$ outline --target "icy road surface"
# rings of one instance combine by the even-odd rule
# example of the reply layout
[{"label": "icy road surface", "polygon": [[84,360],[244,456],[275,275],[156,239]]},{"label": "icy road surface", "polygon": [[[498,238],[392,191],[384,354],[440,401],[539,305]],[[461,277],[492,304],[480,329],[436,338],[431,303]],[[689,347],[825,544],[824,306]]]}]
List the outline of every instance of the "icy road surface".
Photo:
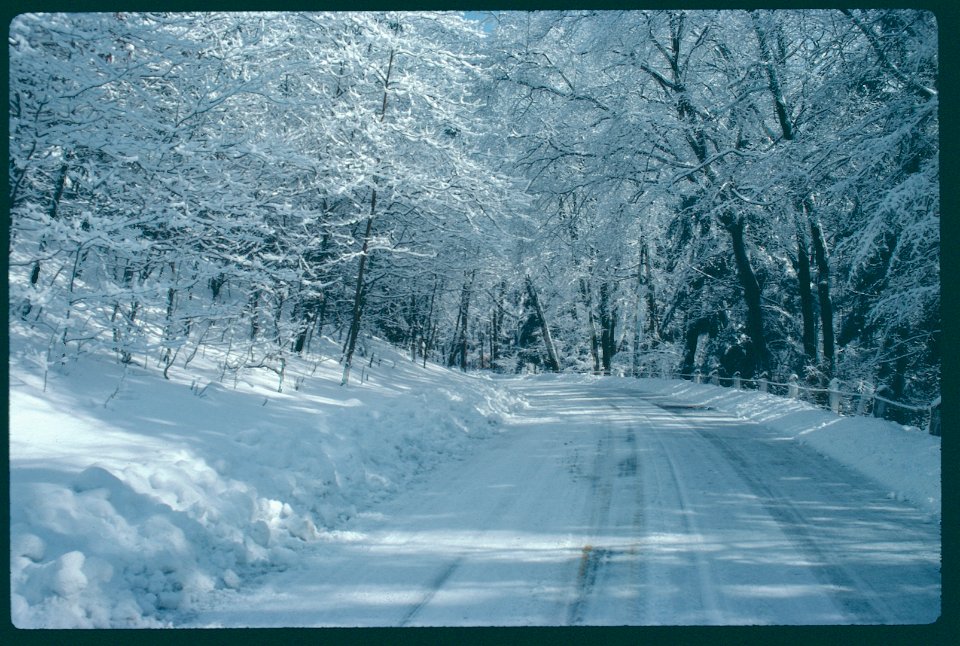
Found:
[{"label": "icy road surface", "polygon": [[824,624],[930,623],[940,615],[940,537],[938,524],[908,504],[888,499],[886,492],[858,474],[769,429],[730,416],[645,395],[611,380],[580,384],[559,378],[507,382],[531,403],[515,417],[504,434],[483,442],[469,459],[435,469],[415,487],[367,512],[305,554],[300,567],[268,574],[248,588],[222,593],[190,623],[200,626],[356,626]]}]

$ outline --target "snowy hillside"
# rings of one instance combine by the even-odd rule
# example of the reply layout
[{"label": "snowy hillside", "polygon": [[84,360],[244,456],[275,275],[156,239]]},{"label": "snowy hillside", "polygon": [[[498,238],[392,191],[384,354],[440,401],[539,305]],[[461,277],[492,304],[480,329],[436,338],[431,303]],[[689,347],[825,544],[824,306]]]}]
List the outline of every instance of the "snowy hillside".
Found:
[{"label": "snowy hillside", "polygon": [[[275,373],[259,368],[221,379],[213,361],[197,366],[201,379],[171,373],[169,382],[155,370],[87,357],[47,375],[46,391],[40,367],[14,340],[10,365],[11,535],[12,617],[19,627],[173,626],[190,616],[192,605],[212,590],[243,588],[264,573],[294,566],[300,549],[335,532],[344,520],[402,489],[435,465],[467,457],[477,441],[508,429],[512,410],[524,403],[505,388],[511,382],[453,372],[430,364],[425,369],[385,346],[374,346],[373,366],[367,357],[356,385],[342,389],[336,360],[291,362],[282,393]],[[896,497],[909,499],[929,512],[939,514],[939,439],[879,420],[843,418],[780,398],[678,382],[646,380],[636,383],[637,392],[665,394],[751,418],[853,466],[882,483]]]},{"label": "snowy hillside", "polygon": [[86,357],[48,375],[46,389],[42,372],[13,342],[10,365],[11,553],[13,621],[20,627],[161,626],[177,620],[198,597],[213,589],[239,587],[266,570],[291,566],[299,549],[359,510],[400,489],[439,462],[461,458],[475,440],[497,432],[512,399],[488,380],[468,377],[431,365],[423,368],[380,346],[349,388],[339,387],[340,367],[335,360],[290,362],[281,394],[276,373],[253,369],[222,380],[212,362],[191,364],[203,378],[172,375],[168,382],[155,370]]}]

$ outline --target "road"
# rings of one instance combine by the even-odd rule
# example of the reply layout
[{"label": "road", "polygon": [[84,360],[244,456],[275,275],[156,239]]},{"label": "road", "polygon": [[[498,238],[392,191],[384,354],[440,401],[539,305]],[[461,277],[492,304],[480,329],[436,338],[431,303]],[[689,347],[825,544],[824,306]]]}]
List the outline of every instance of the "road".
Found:
[{"label": "road", "polygon": [[484,441],[467,459],[438,468],[407,491],[358,516],[332,538],[306,553],[302,566],[267,576],[257,585],[226,594],[194,619],[196,625],[321,626],[844,624],[930,623],[940,615],[940,529],[926,514],[886,496],[886,492],[862,476],[765,427],[715,412],[638,393],[636,384],[615,379],[588,383],[554,378],[507,382],[530,402],[501,435]]}]

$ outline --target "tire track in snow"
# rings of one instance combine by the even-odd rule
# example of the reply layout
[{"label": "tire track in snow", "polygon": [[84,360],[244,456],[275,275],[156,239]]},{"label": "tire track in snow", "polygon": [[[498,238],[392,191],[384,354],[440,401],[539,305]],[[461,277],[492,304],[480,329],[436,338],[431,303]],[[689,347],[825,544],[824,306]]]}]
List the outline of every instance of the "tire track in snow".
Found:
[{"label": "tire track in snow", "polygon": [[588,500],[590,511],[589,529],[594,538],[582,548],[574,591],[575,598],[568,608],[567,617],[567,625],[573,625],[582,622],[587,602],[595,587],[598,571],[609,555],[606,549],[593,547],[600,530],[606,527],[613,496],[612,469],[614,461],[613,431],[609,426],[604,436],[597,442],[592,470],[589,477],[590,489]]},{"label": "tire track in snow", "polygon": [[[627,432],[627,441],[630,446],[631,452],[630,458],[635,467],[630,475],[633,492],[634,511],[632,515],[631,527],[633,538],[628,549],[629,567],[629,579],[638,589],[649,577],[649,568],[641,557],[642,551],[642,542],[645,531],[647,505],[643,483],[643,474],[640,465],[635,426],[630,425]],[[650,608],[650,595],[640,593],[637,598],[635,608],[636,616],[645,619],[649,616]]]},{"label": "tire track in snow", "polygon": [[452,575],[460,566],[466,557],[462,555],[445,566],[429,583],[427,592],[421,600],[410,608],[398,623],[398,627],[404,627],[429,603]]},{"label": "tire track in snow", "polygon": [[[467,559],[467,554],[461,554],[438,569],[436,574],[426,585],[426,590],[419,602],[411,605],[398,622],[396,627],[406,627],[425,608],[429,605],[436,595]],[[517,504],[519,497],[518,492],[512,490],[508,493],[501,494],[501,503],[495,506],[483,519],[478,526],[480,530],[474,535],[477,537],[482,536],[494,519],[505,515]],[[538,474],[534,472],[534,477]]]},{"label": "tire track in snow", "polygon": [[[589,527],[594,539],[581,548],[575,586],[575,598],[567,610],[567,625],[589,623],[588,617],[597,592],[622,593],[627,588],[637,589],[642,578],[641,541],[644,513],[644,498],[635,427],[629,425],[623,434],[614,432],[613,428],[622,426],[619,420],[612,420],[605,436],[598,443],[591,478],[591,510]],[[602,532],[615,533],[627,531],[630,538],[627,543],[610,544]],[[629,615],[644,614],[643,596],[623,609]],[[608,610],[611,605],[625,600],[606,599],[603,610]],[[606,402],[617,414],[623,413],[622,408],[611,402]],[[611,518],[611,506],[621,512],[618,518]]]},{"label": "tire track in snow", "polygon": [[[705,545],[701,529],[693,516],[688,492],[679,475],[679,470],[673,453],[661,437],[659,429],[650,434],[660,447],[660,453],[665,459],[669,481],[677,497],[679,505],[679,513],[683,527],[683,534],[700,549],[694,549],[694,559],[699,583],[697,592],[702,610],[709,623],[724,624],[725,610],[717,594],[716,583],[711,571],[711,565],[705,555]],[[662,486],[664,479],[658,464],[654,464],[654,473],[659,486]]]},{"label": "tire track in snow", "polygon": [[[886,603],[871,585],[851,570],[840,564],[836,554],[825,540],[819,540],[809,531],[815,527],[789,497],[773,485],[757,476],[756,472],[759,465],[743,452],[736,443],[728,441],[707,429],[699,427],[689,415],[706,409],[700,406],[676,405],[651,402],[679,419],[686,428],[705,441],[717,451],[756,498],[761,507],[805,559],[816,564],[808,568],[815,578],[823,585],[833,604],[853,622],[871,624],[898,623],[900,614],[897,609]],[[741,424],[745,422],[730,416],[729,421]],[[714,417],[721,414],[711,411],[710,415]]]},{"label": "tire track in snow", "polygon": [[[819,565],[810,568],[815,576],[829,591],[834,601],[853,621],[874,624],[899,621],[898,612],[882,600],[873,588],[855,573],[837,563],[830,553],[830,548],[815,539],[807,528],[813,526],[804,515],[788,498],[760,479],[754,474],[745,456],[723,439],[690,424],[690,428],[700,437],[706,440],[720,452],[756,497],[766,512],[777,524],[786,537],[797,546],[803,555]],[[856,596],[853,591],[860,591],[868,596]]]}]

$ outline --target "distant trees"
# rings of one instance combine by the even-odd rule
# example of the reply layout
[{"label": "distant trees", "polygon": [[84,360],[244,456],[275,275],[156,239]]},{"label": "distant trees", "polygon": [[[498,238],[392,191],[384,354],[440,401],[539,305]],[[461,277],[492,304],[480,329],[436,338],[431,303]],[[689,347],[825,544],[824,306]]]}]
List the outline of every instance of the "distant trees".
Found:
[{"label": "distant trees", "polygon": [[341,342],[345,384],[364,334],[378,334],[407,349],[412,360],[432,358],[463,369],[620,371],[638,375],[673,370],[786,376],[793,372],[820,384],[835,376],[887,384],[899,398],[930,399],[939,389],[939,171],[936,24],[932,14],[907,10],[757,11],[503,12],[488,35],[453,13],[23,14],[10,23],[10,286],[12,323],[43,335],[52,361],[95,347],[164,369],[187,365],[201,348],[219,347],[225,367],[263,364],[281,372],[289,353],[309,353],[314,336],[329,333]]},{"label": "distant trees", "polygon": [[[927,399],[938,389],[939,314],[936,89],[936,26],[931,14],[912,11],[680,11],[503,14],[494,38],[501,60],[496,72],[501,110],[518,116],[510,121],[515,171],[526,175],[543,223],[526,252],[537,254],[566,296],[553,320],[565,345],[565,365],[609,370],[601,357],[619,354],[634,373],[660,369],[665,360],[673,369],[787,375],[795,371],[823,384],[832,376],[893,383],[898,395]],[[890,274],[893,254],[903,251],[912,266]]]}]

